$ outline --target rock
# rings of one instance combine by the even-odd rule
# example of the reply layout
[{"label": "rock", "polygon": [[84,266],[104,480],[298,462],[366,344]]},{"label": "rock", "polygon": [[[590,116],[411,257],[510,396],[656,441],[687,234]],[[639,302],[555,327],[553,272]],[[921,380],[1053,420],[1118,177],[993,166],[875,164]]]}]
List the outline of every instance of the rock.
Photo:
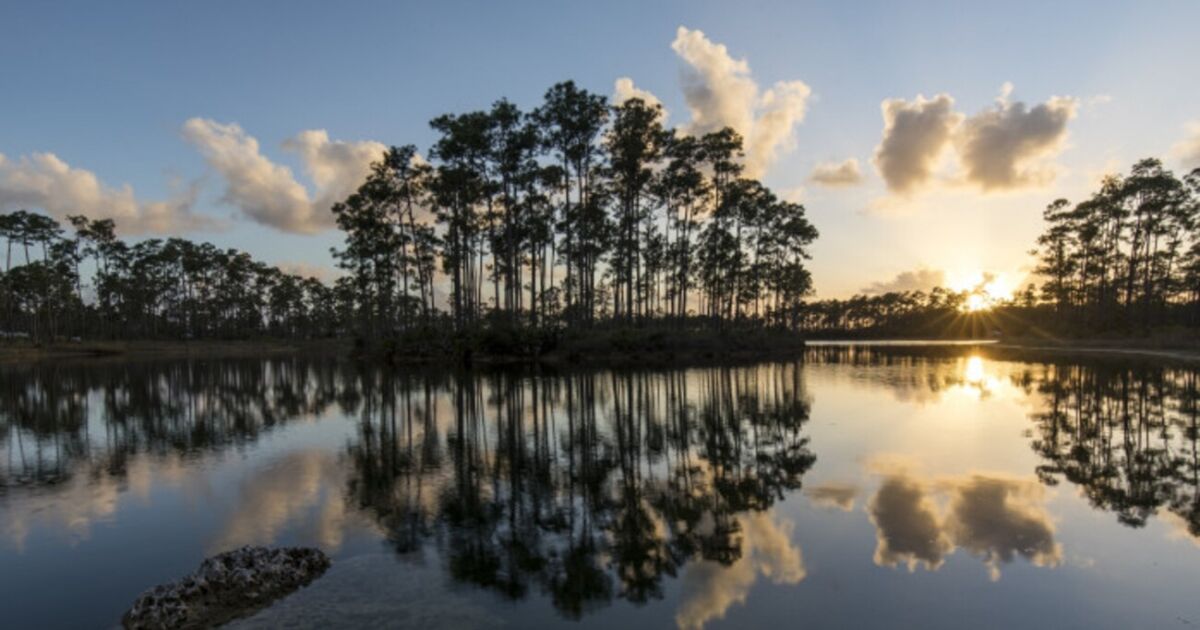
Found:
[{"label": "rock", "polygon": [[129,629],[194,628],[211,627],[248,614],[309,583],[330,567],[330,559],[319,549],[297,547],[273,549],[247,546],[205,559],[195,572],[177,581],[157,586],[142,593],[122,618],[123,625]]}]

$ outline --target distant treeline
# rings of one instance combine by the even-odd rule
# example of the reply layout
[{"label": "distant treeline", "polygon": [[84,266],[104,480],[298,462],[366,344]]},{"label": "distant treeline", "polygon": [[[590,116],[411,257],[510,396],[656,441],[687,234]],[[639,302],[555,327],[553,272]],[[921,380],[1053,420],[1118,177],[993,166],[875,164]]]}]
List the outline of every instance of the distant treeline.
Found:
[{"label": "distant treeline", "polygon": [[987,300],[986,309],[969,309],[974,291],[954,291],[940,287],[927,291],[904,291],[809,302],[800,310],[799,327],[816,336],[976,337],[997,334],[1074,336],[1105,333],[1141,334],[1165,327],[1194,327],[1200,324],[1200,168],[1180,179],[1154,158],[1137,162],[1128,176],[1110,175],[1089,199],[1073,205],[1065,199],[1056,200],[1044,211],[1045,229],[1037,241],[1037,274],[1042,284],[1029,284],[1007,299],[978,295]]},{"label": "distant treeline", "polygon": [[870,295],[856,295],[846,299],[827,299],[808,302],[803,308],[799,320],[801,328],[813,337],[865,337],[874,338],[897,337],[920,338],[976,338],[989,336],[995,333],[1015,333],[1014,325],[1037,313],[1036,300],[1028,290],[1013,300],[990,300],[985,310],[967,310],[973,291],[954,291],[940,286],[929,290],[896,291]]},{"label": "distant treeline", "polygon": [[[50,217],[23,211],[0,215],[0,234],[7,239],[4,272],[0,276],[0,311],[6,336],[26,336],[38,341],[69,337],[96,339],[233,338],[255,335],[296,336],[327,336],[335,333],[347,300],[340,300],[336,292],[316,279],[299,277],[253,259],[248,253],[177,238],[145,240],[132,244],[116,238],[114,221],[71,216],[71,233]],[[92,272],[85,288],[88,267]]]}]

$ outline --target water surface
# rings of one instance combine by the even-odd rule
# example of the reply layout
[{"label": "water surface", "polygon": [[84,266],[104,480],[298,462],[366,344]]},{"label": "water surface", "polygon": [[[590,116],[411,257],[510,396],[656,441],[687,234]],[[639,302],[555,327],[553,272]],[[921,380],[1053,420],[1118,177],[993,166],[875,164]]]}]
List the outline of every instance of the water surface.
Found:
[{"label": "water surface", "polygon": [[235,625],[265,628],[288,624],[400,627],[794,627],[1182,627],[1200,622],[1195,583],[1200,574],[1199,373],[1189,368],[1123,360],[1018,363],[989,358],[985,347],[921,349],[821,346],[792,362],[669,370],[406,371],[317,359],[47,363],[0,370],[0,590],[5,627],[110,627],[143,588],[184,575],[208,555],[244,544],[320,546],[334,557],[334,568],[314,585]]}]

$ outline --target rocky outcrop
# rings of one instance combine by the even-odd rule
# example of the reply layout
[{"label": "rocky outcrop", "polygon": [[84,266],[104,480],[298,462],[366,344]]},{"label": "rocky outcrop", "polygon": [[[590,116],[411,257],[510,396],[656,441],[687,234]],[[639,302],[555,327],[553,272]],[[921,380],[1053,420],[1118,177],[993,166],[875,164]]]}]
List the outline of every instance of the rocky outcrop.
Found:
[{"label": "rocky outcrop", "polygon": [[142,593],[122,618],[123,625],[129,629],[194,628],[211,627],[251,613],[280,597],[306,585],[330,567],[330,560],[321,550],[310,548],[285,548],[244,547],[205,559],[195,572],[177,581],[157,586]]}]

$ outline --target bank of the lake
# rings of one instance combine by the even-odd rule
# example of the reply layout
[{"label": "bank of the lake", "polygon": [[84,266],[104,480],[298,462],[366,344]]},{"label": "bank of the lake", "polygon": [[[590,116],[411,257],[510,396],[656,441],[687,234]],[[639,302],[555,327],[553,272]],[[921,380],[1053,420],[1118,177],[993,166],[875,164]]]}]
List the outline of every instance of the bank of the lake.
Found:
[{"label": "bank of the lake", "polygon": [[329,356],[347,355],[352,347],[352,342],[337,339],[317,340],[291,340],[258,339],[254,340],[143,340],[121,341],[63,341],[46,344],[38,344],[22,341],[9,341],[0,343],[0,363],[64,359],[97,358],[144,359],[271,357],[302,353]]}]

